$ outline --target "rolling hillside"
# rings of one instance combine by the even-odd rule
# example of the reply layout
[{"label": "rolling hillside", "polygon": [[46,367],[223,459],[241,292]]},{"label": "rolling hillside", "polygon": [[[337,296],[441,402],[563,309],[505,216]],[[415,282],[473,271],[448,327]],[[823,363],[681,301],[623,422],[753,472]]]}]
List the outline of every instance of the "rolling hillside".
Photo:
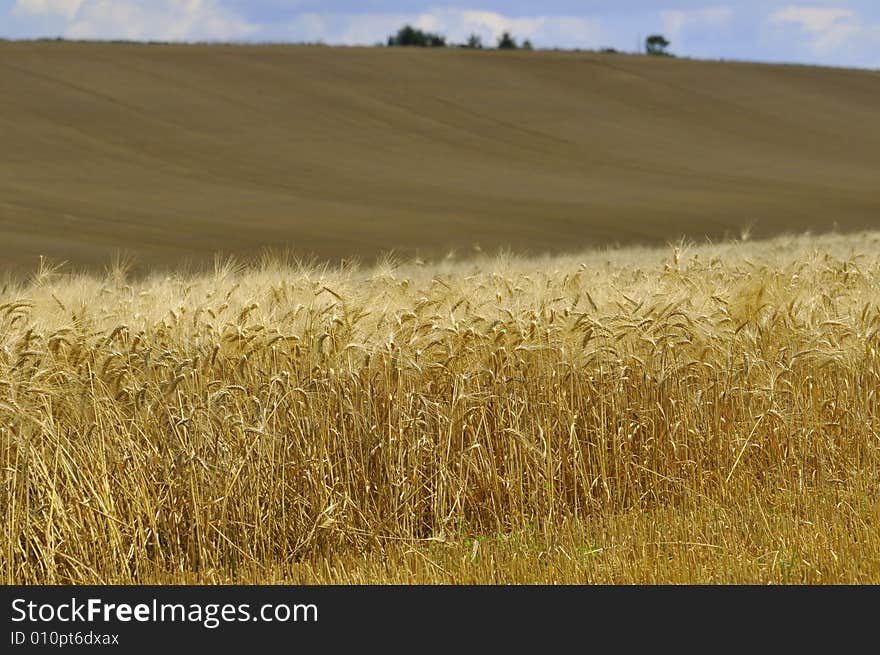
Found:
[{"label": "rolling hillside", "polygon": [[391,248],[405,254],[441,255],[450,248],[509,247],[519,251],[566,251],[603,243],[665,241],[681,235],[721,237],[753,224],[756,235],[792,230],[871,227],[880,222],[880,73],[807,67],[705,62],[580,53],[344,48],[293,46],[202,46],[32,42],[0,43],[0,249],[4,268],[33,269],[40,254],[88,267],[102,267],[121,249],[142,264],[163,266],[210,259],[217,250],[248,255],[268,246],[321,257],[372,257]]}]

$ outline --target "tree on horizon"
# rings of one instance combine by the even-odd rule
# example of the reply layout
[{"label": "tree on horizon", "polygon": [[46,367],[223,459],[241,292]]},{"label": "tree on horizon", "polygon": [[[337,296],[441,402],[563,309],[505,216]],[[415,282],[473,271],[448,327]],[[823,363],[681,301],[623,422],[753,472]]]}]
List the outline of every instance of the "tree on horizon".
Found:
[{"label": "tree on horizon", "polygon": [[505,31],[498,39],[498,43],[497,45],[498,49],[517,49],[518,46],[513,36],[509,32]]},{"label": "tree on horizon", "polygon": [[446,47],[446,38],[441,35],[423,31],[407,24],[398,30],[396,34],[388,37],[387,43],[388,47],[401,46],[428,47]]},{"label": "tree on horizon", "polygon": [[654,34],[647,37],[645,42],[647,55],[656,56],[668,56],[669,54],[666,49],[671,43],[662,35],[658,34]]}]

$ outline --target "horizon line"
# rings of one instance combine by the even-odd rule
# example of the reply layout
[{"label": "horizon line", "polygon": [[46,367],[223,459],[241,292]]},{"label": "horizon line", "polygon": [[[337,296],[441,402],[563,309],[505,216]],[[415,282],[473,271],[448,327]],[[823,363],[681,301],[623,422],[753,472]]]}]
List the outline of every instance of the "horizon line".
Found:
[{"label": "horizon line", "polygon": [[529,48],[504,49],[493,46],[473,48],[463,43],[449,43],[442,46],[390,46],[383,42],[368,44],[327,43],[323,41],[221,40],[175,40],[108,38],[72,38],[60,36],[25,37],[11,38],[0,36],[0,43],[46,43],[101,44],[154,46],[196,46],[273,47],[286,46],[346,49],[429,50],[437,51],[458,50],[513,52],[527,53],[534,52],[601,54],[611,56],[619,55],[636,57],[690,61],[710,63],[723,63],[820,68],[869,72],[880,72],[880,67],[803,62],[787,60],[756,60],[732,58],[711,58],[665,53],[661,55],[652,55],[639,51],[619,50],[611,46],[589,47],[536,46]]}]

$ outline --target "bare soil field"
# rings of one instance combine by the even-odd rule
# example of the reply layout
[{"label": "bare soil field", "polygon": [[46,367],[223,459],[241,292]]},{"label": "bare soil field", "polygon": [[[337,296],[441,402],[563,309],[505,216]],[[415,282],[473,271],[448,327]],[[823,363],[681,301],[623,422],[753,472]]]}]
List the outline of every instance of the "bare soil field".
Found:
[{"label": "bare soil field", "polygon": [[665,242],[680,235],[720,238],[753,224],[755,236],[795,230],[855,229],[875,225],[880,207],[880,131],[875,129],[880,96],[880,73],[812,67],[710,62],[569,52],[516,52],[287,46],[157,45],[51,42],[0,42],[0,255],[5,269],[35,270],[39,255],[99,270],[118,252],[130,254],[145,268],[209,261],[217,250],[247,256],[268,247],[326,258],[371,258],[388,250],[427,257],[452,249],[512,247],[516,252],[572,251],[608,243]]}]

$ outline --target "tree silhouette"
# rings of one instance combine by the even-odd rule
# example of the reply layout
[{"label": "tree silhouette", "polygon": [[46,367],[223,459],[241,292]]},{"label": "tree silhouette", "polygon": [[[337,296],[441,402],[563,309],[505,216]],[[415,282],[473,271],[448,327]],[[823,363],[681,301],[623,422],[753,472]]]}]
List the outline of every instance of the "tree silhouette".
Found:
[{"label": "tree silhouette", "polygon": [[517,49],[517,45],[515,40],[509,32],[505,31],[498,40],[498,49]]},{"label": "tree silhouette", "polygon": [[468,48],[477,49],[482,49],[483,47],[482,37],[479,35],[474,33],[469,36],[467,41],[464,47]]},{"label": "tree silhouette", "polygon": [[671,43],[664,36],[657,34],[647,36],[646,43],[646,51],[648,55],[661,56],[670,54],[665,50]]},{"label": "tree silhouette", "polygon": [[406,25],[398,30],[397,34],[389,37],[387,42],[388,46],[405,46],[428,47],[442,47],[446,46],[445,37],[440,35],[422,31],[409,25]]}]

